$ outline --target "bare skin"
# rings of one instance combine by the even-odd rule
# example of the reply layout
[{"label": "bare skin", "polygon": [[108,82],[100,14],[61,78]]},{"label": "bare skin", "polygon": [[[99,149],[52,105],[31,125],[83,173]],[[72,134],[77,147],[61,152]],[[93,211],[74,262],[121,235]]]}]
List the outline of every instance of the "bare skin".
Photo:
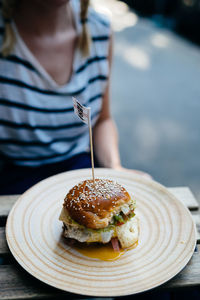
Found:
[{"label": "bare skin", "polygon": [[67,83],[71,77],[74,54],[77,41],[77,33],[70,4],[68,0],[57,1],[49,0],[41,1],[43,0],[21,0],[14,19],[21,37],[29,49],[48,73],[59,86]]},{"label": "bare skin", "polygon": [[[14,19],[19,32],[24,42],[46,71],[58,85],[64,85],[69,81],[72,73],[72,65],[78,37],[69,0],[21,0]],[[94,149],[101,166],[121,170],[126,170],[121,165],[118,147],[118,136],[116,127],[110,112],[109,81],[107,87],[103,100],[102,110],[98,121],[93,130],[94,142]],[[111,68],[112,52],[112,42],[111,40],[109,55],[110,66]],[[135,172],[150,178],[150,175],[136,170],[128,170],[131,172]]]}]

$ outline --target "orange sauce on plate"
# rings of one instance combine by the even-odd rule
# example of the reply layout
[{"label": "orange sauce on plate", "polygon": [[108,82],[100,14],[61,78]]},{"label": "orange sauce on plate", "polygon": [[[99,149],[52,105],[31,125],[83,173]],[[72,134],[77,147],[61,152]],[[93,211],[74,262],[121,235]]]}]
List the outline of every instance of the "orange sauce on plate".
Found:
[{"label": "orange sauce on plate", "polygon": [[134,245],[128,248],[124,249],[120,249],[120,251],[114,251],[112,247],[111,243],[106,244],[104,245],[100,244],[90,245],[77,245],[73,247],[77,250],[75,251],[77,251],[83,255],[88,256],[86,257],[94,258],[106,261],[116,260],[122,256],[123,254],[129,250],[136,248],[138,244],[138,242],[137,241]]}]

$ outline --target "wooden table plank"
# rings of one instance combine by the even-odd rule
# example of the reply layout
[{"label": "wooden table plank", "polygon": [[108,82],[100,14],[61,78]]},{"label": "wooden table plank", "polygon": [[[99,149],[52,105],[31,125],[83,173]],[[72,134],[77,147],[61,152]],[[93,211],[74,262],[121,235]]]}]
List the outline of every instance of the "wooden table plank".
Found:
[{"label": "wooden table plank", "polygon": [[192,213],[192,217],[196,225],[197,240],[197,243],[200,244],[200,214],[199,213],[197,214]]},{"label": "wooden table plank", "polygon": [[12,299],[48,299],[51,297],[55,297],[58,299],[65,297],[65,298],[70,295],[70,298],[72,298],[76,295],[69,293],[65,292],[45,284],[32,276],[28,273],[20,266],[18,264],[14,265],[0,265],[0,299],[7,299],[5,300]]},{"label": "wooden table plank", "polygon": [[19,197],[21,195],[12,195],[8,196],[7,195],[3,196],[0,196],[0,216],[8,216],[9,212],[16,201]]},{"label": "wooden table plank", "polygon": [[[14,202],[18,199],[19,195],[14,195],[16,196],[0,196],[0,213],[2,212],[6,212],[10,206],[14,204]],[[10,252],[8,248],[5,236],[5,227],[0,227],[0,255],[6,255],[10,254]],[[195,214],[193,211],[192,213],[192,217],[196,225],[197,235],[197,243],[200,244],[200,214]],[[181,194],[181,189],[184,193],[185,189],[180,188],[179,193],[180,196]],[[171,189],[174,190],[174,188]],[[177,189],[176,187],[175,189]],[[2,204],[2,208],[1,206]]]},{"label": "wooden table plank", "polygon": [[161,286],[161,288],[165,288],[169,289],[174,288],[187,288],[200,285],[200,251],[194,253],[191,259],[184,269],[168,282]]},{"label": "wooden table plank", "polygon": [[[188,187],[169,187],[168,190],[175,196],[184,204],[191,210],[195,210],[199,208],[199,204],[195,198],[191,191]],[[19,197],[21,195],[14,195],[6,196],[8,195],[4,196],[0,196],[0,216],[4,215],[8,215],[9,212],[13,205]]]},{"label": "wooden table plank", "polygon": [[187,207],[191,210],[198,210],[199,208],[199,203],[198,203],[190,189],[187,187],[169,187],[168,190],[177,198]]},{"label": "wooden table plank", "polygon": [[0,227],[0,256],[4,255],[11,254],[9,248],[8,248],[6,239],[5,234],[5,227]]}]

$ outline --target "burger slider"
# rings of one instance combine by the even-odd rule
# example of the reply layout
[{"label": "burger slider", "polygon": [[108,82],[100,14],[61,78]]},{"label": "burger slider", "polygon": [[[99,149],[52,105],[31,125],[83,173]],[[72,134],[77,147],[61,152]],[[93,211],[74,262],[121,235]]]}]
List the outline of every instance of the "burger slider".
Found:
[{"label": "burger slider", "polygon": [[93,180],[85,180],[72,188],[65,197],[63,207],[60,215],[59,220],[63,222],[63,236],[69,239],[72,239],[82,243],[107,243],[111,241],[114,250],[119,250],[119,245],[123,248],[129,247],[135,244],[138,240],[139,229],[137,217],[135,215],[135,202],[126,190],[126,189],[114,181],[106,179],[96,179],[94,185]]}]

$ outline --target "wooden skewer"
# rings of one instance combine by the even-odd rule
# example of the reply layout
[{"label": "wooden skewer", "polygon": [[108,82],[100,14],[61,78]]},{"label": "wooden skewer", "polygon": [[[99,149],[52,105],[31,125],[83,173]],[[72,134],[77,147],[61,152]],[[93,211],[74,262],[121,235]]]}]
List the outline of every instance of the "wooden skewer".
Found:
[{"label": "wooden skewer", "polygon": [[92,170],[93,184],[95,185],[94,169],[94,161],[93,150],[93,146],[92,133],[91,118],[90,116],[89,118],[89,128],[90,142],[91,158]]}]

